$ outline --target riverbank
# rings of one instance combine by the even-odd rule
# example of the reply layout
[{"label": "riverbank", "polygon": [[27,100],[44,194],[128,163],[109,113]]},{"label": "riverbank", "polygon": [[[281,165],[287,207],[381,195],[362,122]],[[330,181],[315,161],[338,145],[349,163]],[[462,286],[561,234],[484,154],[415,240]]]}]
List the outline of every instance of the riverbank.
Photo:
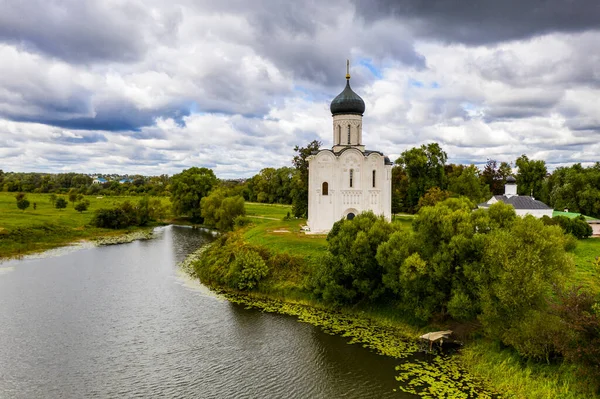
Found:
[{"label": "riverbank", "polygon": [[131,227],[126,229],[117,230],[97,228],[88,225],[95,210],[102,208],[111,208],[119,205],[126,201],[136,201],[137,197],[85,197],[90,203],[88,210],[84,212],[77,212],[71,203],[64,209],[57,209],[53,206],[50,194],[27,194],[27,198],[31,204],[29,208],[24,211],[17,209],[14,193],[0,193],[0,259],[7,259],[45,251],[83,241],[93,241],[103,245],[123,243],[129,240],[139,239],[134,237],[147,235],[148,228]]},{"label": "riverbank", "polygon": [[[386,325],[404,331],[411,331],[406,338],[410,340],[425,332],[465,326],[449,326],[443,323],[420,327],[412,321],[404,318],[391,306],[356,307],[345,309],[328,309],[322,303],[312,300],[305,283],[312,263],[326,250],[325,236],[305,236],[299,231],[304,220],[277,220],[276,211],[286,214],[285,208],[266,206],[270,219],[261,218],[259,204],[252,204],[252,210],[249,214],[255,224],[237,233],[239,242],[230,245],[234,252],[222,252],[219,256],[234,258],[235,247],[240,251],[252,250],[265,256],[270,272],[251,293],[228,289],[235,301],[242,299],[247,306],[256,306],[267,311],[277,311],[282,308],[285,315],[288,308],[277,305],[261,305],[262,301],[277,301],[293,305],[300,305],[329,312],[368,319],[369,323]],[[422,389],[435,390],[443,396],[443,390],[452,384],[441,376],[448,374],[464,374],[466,379],[485,380],[505,397],[528,398],[591,398],[598,397],[594,387],[588,386],[575,366],[558,363],[548,364],[525,361],[512,351],[480,337],[475,328],[463,335],[467,338],[465,347],[449,360],[436,360],[426,366],[417,362],[410,362],[401,371],[403,376],[408,376]],[[594,252],[600,242],[586,240],[575,253],[577,271],[574,280],[597,281],[597,276],[590,263],[590,253]],[[201,271],[203,283],[221,290],[224,284],[219,284],[217,273],[227,273],[223,270],[214,269]],[[217,251],[211,251],[205,255],[212,258],[209,263],[214,264],[219,258],[214,256]],[[219,239],[212,245],[224,245]],[[594,284],[588,284],[588,288],[594,288]]]}]

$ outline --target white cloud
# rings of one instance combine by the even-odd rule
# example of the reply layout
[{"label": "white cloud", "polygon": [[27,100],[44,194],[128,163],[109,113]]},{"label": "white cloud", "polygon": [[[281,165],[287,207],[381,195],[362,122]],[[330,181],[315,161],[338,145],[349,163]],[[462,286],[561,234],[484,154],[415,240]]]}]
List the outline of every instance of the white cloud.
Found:
[{"label": "white cloud", "polygon": [[[600,120],[598,109],[600,78],[599,31],[581,29],[562,34],[546,27],[522,40],[493,41],[490,35],[480,45],[466,45],[431,36],[389,14],[363,20],[348,1],[341,0],[328,3],[312,2],[304,4],[225,2],[132,2],[109,6],[89,1],[89,7],[62,1],[62,7],[40,3],[36,15],[30,15],[20,24],[12,22],[13,31],[0,29],[0,167],[6,171],[35,171],[126,172],[149,174],[176,173],[190,166],[209,166],[221,177],[251,176],[263,167],[290,166],[294,147],[318,139],[330,147],[332,137],[329,101],[344,88],[344,58],[353,58],[351,86],[365,99],[364,141],[369,149],[383,150],[393,160],[408,148],[435,141],[445,149],[451,162],[483,163],[489,158],[511,162],[523,153],[556,164],[593,161],[599,152]],[[88,19],[94,11],[106,19],[103,25]],[[131,25],[123,26],[123,15],[130,15]],[[44,38],[61,39],[60,47]],[[74,24],[69,28],[58,23]]]}]

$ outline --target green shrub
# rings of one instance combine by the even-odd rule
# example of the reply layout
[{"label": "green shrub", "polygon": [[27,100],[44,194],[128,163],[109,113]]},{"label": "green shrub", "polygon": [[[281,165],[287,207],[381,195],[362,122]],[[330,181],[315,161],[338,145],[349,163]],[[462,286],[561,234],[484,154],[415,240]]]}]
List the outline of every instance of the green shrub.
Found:
[{"label": "green shrub", "polygon": [[236,284],[238,289],[243,290],[253,290],[263,278],[268,274],[269,270],[265,262],[258,252],[249,249],[236,253],[236,257],[231,267],[233,274],[232,279]]},{"label": "green shrub", "polygon": [[241,215],[234,218],[234,226],[237,227],[243,227],[251,224],[252,222],[250,218],[245,216],[241,216]]}]

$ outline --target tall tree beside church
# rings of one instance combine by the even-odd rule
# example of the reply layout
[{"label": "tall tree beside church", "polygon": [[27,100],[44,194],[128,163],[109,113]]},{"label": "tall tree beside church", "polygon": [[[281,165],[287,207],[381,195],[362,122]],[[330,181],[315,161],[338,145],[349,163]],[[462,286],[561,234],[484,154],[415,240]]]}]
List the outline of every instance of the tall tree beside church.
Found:
[{"label": "tall tree beside church", "polygon": [[404,204],[405,209],[410,212],[414,212],[418,204],[419,199],[424,195],[426,191],[433,187],[446,188],[445,164],[447,159],[447,155],[437,143],[431,143],[402,152],[400,157],[396,160],[396,164],[401,165],[408,176],[408,186]]},{"label": "tall tree beside church", "polygon": [[405,171],[401,165],[395,164],[392,169],[392,213],[397,213],[406,211],[405,201],[408,188],[408,177]]},{"label": "tall tree beside church", "polygon": [[174,175],[171,180],[171,198],[174,213],[179,216],[188,216],[194,221],[201,221],[201,199],[209,194],[213,187],[217,185],[218,180],[211,169],[205,168],[192,167],[183,171],[179,174]]},{"label": "tall tree beside church", "polygon": [[487,185],[480,179],[480,174],[479,170],[475,165],[465,166],[461,165],[461,168],[456,168],[455,173],[448,175],[448,190],[460,196],[464,196],[476,203],[488,200],[491,195]]},{"label": "tall tree beside church", "polygon": [[483,170],[480,175],[482,183],[486,184],[489,188],[493,195],[500,195],[504,194],[504,186],[506,182],[507,177],[512,174],[512,169],[510,165],[506,162],[501,162],[499,167],[496,160],[488,160]]},{"label": "tall tree beside church", "polygon": [[516,160],[516,166],[518,167],[517,184],[518,195],[531,195],[536,198],[541,198],[544,184],[543,184],[547,174],[547,169],[544,160],[531,160],[524,154]]},{"label": "tall tree beside church", "polygon": [[292,207],[294,216],[304,218],[308,216],[308,162],[307,158],[314,152],[317,152],[322,144],[319,140],[314,140],[304,147],[295,146],[294,151],[298,153],[294,157],[292,162],[296,170],[292,183]]}]

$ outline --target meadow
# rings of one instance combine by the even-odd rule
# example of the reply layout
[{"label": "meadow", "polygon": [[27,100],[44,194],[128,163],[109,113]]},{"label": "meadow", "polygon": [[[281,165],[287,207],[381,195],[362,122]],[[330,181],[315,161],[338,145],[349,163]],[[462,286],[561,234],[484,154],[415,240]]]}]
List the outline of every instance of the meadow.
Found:
[{"label": "meadow", "polygon": [[[23,211],[17,208],[16,204],[15,193],[0,192],[0,259],[23,255],[29,253],[42,251],[71,243],[76,241],[109,235],[121,234],[123,232],[89,226],[95,210],[102,208],[111,208],[126,201],[137,202],[140,197],[122,196],[101,197],[91,196],[84,197],[90,202],[88,210],[80,213],[74,209],[73,203],[69,202],[65,209],[56,209],[51,202],[49,194],[39,194],[27,193],[26,198],[30,203],[30,207]],[[163,203],[168,202],[168,198],[163,198]],[[67,196],[62,197],[68,200]]]}]

